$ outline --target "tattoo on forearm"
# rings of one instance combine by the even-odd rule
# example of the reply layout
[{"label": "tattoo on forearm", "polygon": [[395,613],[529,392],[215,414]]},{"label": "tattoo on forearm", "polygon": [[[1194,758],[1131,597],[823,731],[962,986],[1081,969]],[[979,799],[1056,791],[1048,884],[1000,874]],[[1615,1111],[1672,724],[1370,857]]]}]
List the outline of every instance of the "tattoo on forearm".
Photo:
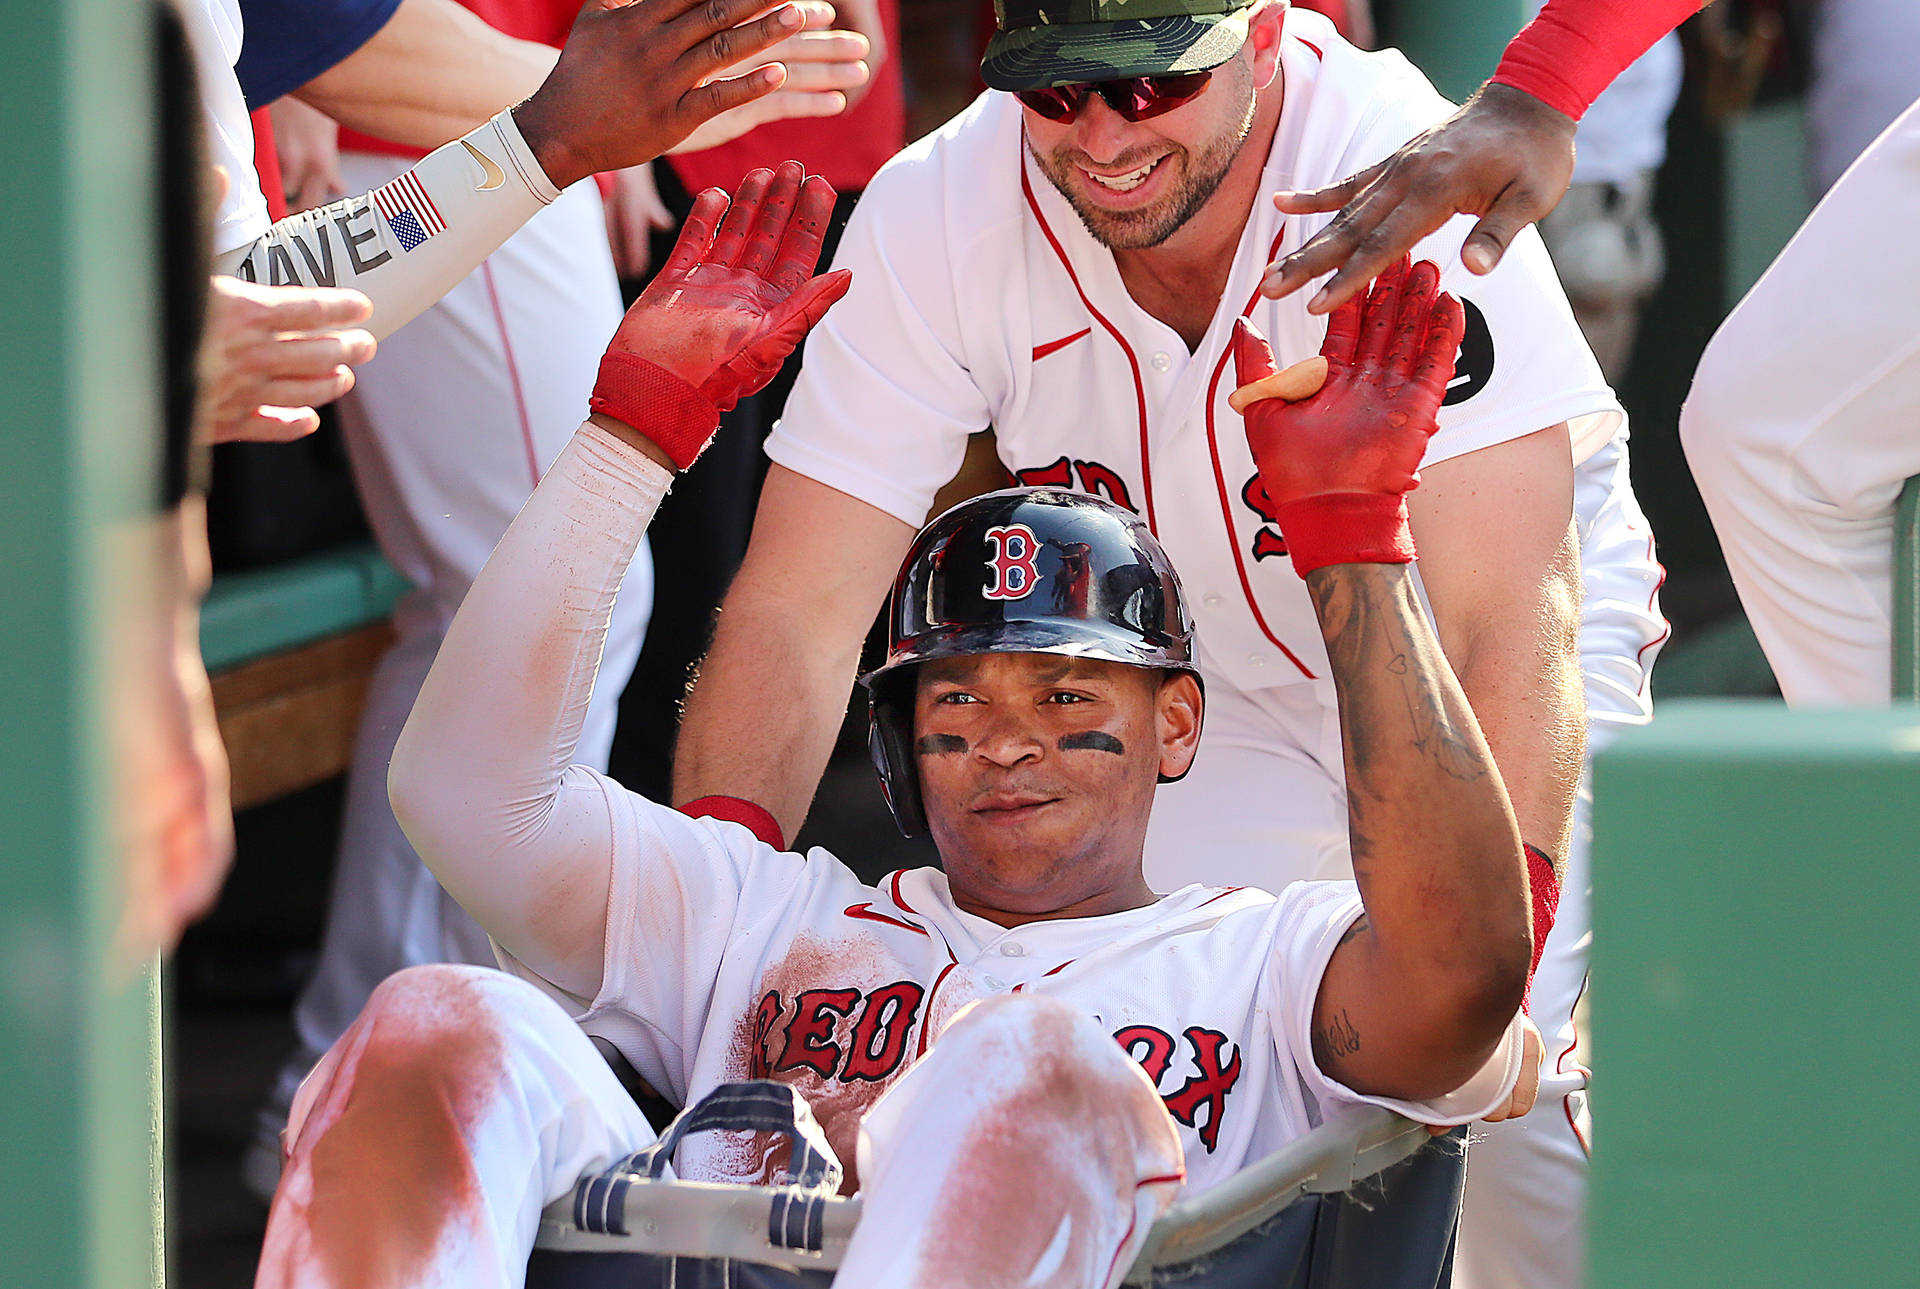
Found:
[{"label": "tattoo on forearm", "polygon": [[[1442,692],[1422,681],[1423,668],[1415,667],[1415,654],[1422,646],[1409,634],[1404,614],[1419,611],[1416,605],[1400,598],[1388,584],[1369,578],[1310,578],[1308,587],[1322,615],[1335,672],[1351,686],[1377,681],[1394,685],[1408,711],[1414,744],[1452,778],[1470,781],[1485,777],[1487,766],[1480,743],[1455,721]],[[1344,719],[1348,698],[1342,695],[1343,726],[1357,769],[1365,773],[1380,752],[1378,733],[1369,722]]]},{"label": "tattoo on forearm", "polygon": [[1444,771],[1455,778],[1467,781],[1478,780],[1486,775],[1486,766],[1477,744],[1463,732],[1446,709],[1440,696],[1413,682],[1404,685],[1403,693],[1414,728],[1413,736],[1416,747],[1434,758]]},{"label": "tattoo on forearm", "polygon": [[1114,735],[1102,730],[1088,730],[1062,735],[1057,741],[1057,748],[1061,751],[1084,750],[1095,750],[1124,756],[1127,752],[1124,743]]},{"label": "tattoo on forearm", "polygon": [[1361,1050],[1361,1039],[1346,1010],[1341,1008],[1320,1033],[1320,1038],[1329,1053],[1338,1058],[1348,1057]]},{"label": "tattoo on forearm", "polygon": [[921,756],[927,756],[967,752],[968,746],[967,741],[961,736],[944,733],[930,733],[922,736],[916,740],[914,747],[917,754]]}]

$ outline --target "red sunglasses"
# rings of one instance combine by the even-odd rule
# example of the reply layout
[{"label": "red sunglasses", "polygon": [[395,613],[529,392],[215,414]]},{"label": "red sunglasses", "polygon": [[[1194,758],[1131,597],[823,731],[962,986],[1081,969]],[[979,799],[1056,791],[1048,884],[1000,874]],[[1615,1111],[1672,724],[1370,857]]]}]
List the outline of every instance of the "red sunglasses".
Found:
[{"label": "red sunglasses", "polygon": [[1016,91],[1015,96],[1024,105],[1048,120],[1071,124],[1091,94],[1098,94],[1113,111],[1129,122],[1144,121],[1175,109],[1196,98],[1206,87],[1212,74],[1211,69],[1188,73],[1138,77],[1100,82],[1084,82]]}]

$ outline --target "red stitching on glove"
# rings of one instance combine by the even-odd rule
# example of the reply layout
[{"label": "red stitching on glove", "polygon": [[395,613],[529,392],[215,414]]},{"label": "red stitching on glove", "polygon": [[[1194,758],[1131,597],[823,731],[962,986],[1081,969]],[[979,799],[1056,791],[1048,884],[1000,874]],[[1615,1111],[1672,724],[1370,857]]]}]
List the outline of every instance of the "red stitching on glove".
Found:
[{"label": "red stitching on glove", "polygon": [[760,840],[777,850],[785,850],[786,846],[782,830],[770,812],[756,803],[737,797],[722,795],[710,795],[689,802],[677,808],[690,817],[713,817],[741,824],[749,829]]},{"label": "red stitching on glove", "polygon": [[675,374],[630,352],[615,351],[604,354],[590,402],[591,410],[619,421],[651,439],[667,454],[678,470],[686,470],[707,446],[719,424],[719,410],[701,391]]}]

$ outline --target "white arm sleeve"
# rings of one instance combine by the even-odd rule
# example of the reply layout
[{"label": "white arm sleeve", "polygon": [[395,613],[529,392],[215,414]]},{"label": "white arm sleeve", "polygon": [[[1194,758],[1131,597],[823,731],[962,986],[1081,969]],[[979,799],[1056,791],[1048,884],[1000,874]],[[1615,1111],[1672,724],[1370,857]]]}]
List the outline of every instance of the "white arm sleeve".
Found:
[{"label": "white arm sleeve", "polygon": [[607,794],[622,791],[602,774],[571,764],[595,678],[616,593],[650,519],[672,480],[670,472],[590,423],[577,432],[508,529],[460,607],[395,749],[388,780],[395,816],[424,861],[454,898],[509,952],[558,986],[591,997],[601,974],[605,900],[615,841]]},{"label": "white arm sleeve", "polygon": [[256,242],[216,258],[216,271],[267,284],[353,288],[370,296],[374,307],[368,329],[383,339],[435,303],[558,194],[524,141],[508,109],[461,139],[436,149],[399,177],[373,191],[281,220]]}]

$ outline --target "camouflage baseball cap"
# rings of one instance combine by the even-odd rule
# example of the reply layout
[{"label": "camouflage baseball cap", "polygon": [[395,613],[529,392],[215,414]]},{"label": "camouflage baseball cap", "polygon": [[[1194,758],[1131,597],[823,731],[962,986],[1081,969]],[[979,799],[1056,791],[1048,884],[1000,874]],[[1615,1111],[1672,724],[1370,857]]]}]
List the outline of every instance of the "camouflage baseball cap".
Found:
[{"label": "camouflage baseball cap", "polygon": [[1013,91],[1065,84],[1193,72],[1215,67],[1234,56],[1247,38],[1249,15],[1258,0],[995,0],[996,28],[980,67],[984,81],[995,89]]}]

